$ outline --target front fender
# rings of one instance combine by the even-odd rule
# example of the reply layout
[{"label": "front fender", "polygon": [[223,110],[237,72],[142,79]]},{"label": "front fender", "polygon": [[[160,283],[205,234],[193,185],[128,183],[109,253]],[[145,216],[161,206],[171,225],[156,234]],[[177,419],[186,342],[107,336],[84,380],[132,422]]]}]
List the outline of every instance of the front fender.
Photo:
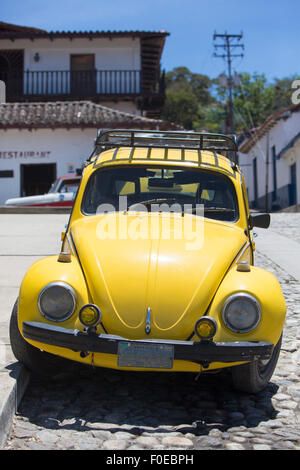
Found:
[{"label": "front fender", "polygon": [[77,301],[76,309],[71,317],[65,321],[58,323],[61,327],[83,329],[78,319],[78,312],[83,305],[91,302],[84,277],[80,266],[75,256],[71,256],[71,262],[67,263],[57,261],[59,256],[55,255],[44,258],[39,260],[32,265],[26,273],[23,279],[20,289],[18,305],[18,323],[19,329],[22,335],[22,325],[24,321],[37,321],[52,324],[57,324],[57,322],[50,322],[40,312],[38,306],[38,297],[41,289],[51,282],[58,281],[62,281],[67,283],[72,286],[76,293]]},{"label": "front fender", "polygon": [[[217,341],[238,341],[246,338],[249,341],[267,341],[276,344],[281,336],[286,314],[286,307],[284,297],[279,282],[273,274],[265,270],[258,267],[251,266],[249,272],[245,272],[237,271],[237,264],[230,269],[221,284],[212,302],[208,315],[214,317],[218,324],[218,331],[214,339]],[[222,318],[222,310],[226,299],[237,292],[246,292],[256,298],[260,304],[262,313],[260,322],[252,331],[245,333],[236,333],[227,328]]]}]

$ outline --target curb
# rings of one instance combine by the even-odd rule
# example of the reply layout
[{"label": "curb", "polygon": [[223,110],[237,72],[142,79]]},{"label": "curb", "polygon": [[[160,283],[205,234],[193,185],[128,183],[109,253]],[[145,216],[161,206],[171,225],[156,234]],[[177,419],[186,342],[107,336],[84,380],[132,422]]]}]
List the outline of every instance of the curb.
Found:
[{"label": "curb", "polygon": [[71,213],[72,208],[70,207],[33,207],[11,206],[0,206],[0,214],[67,214]]},{"label": "curb", "polygon": [[297,205],[290,206],[286,208],[279,210],[278,213],[296,213],[300,212],[300,204],[295,204]]},{"label": "curb", "polygon": [[12,422],[29,382],[30,377],[30,373],[23,365],[18,362],[16,362],[0,369],[0,449],[4,448]]}]

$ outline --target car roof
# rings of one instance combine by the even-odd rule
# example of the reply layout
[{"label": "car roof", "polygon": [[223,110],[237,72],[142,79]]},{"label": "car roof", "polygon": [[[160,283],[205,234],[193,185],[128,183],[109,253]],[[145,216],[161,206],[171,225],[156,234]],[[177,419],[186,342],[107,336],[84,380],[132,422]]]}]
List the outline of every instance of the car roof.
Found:
[{"label": "car roof", "polygon": [[195,167],[199,167],[228,173],[234,178],[240,170],[237,165],[237,145],[235,136],[202,132],[178,131],[161,131],[125,129],[113,129],[105,131],[100,131],[95,142],[94,151],[86,163],[92,171],[104,165],[127,164],[149,164],[153,165]]},{"label": "car roof", "polygon": [[118,148],[107,150],[93,157],[90,161],[90,171],[96,170],[100,167],[124,164],[129,165],[139,164],[173,166],[194,167],[224,172],[235,178],[236,171],[240,169],[234,166],[231,160],[223,155],[216,152],[202,150],[182,149],[150,148],[149,147],[141,148],[118,147]]}]

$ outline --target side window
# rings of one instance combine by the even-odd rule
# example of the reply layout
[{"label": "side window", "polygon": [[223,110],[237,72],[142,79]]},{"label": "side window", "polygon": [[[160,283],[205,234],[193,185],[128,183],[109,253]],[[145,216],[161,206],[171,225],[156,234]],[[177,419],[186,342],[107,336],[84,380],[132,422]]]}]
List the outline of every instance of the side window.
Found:
[{"label": "side window", "polygon": [[133,194],[135,193],[135,186],[136,186],[134,182],[126,182],[125,185],[122,181],[123,186],[121,190],[119,192],[120,195],[124,195]]},{"label": "side window", "polygon": [[215,193],[215,191],[213,190],[209,190],[205,189],[201,191],[201,196],[200,194],[201,199],[204,199],[209,201],[213,200]]}]

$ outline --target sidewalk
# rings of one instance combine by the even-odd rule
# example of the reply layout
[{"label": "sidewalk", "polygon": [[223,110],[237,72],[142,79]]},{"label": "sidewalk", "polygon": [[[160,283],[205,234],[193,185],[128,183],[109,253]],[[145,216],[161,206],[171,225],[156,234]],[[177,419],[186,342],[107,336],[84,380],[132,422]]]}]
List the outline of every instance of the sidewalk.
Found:
[{"label": "sidewalk", "polygon": [[300,244],[291,239],[279,234],[271,229],[261,229],[255,228],[254,231],[259,235],[255,238],[256,250],[260,252],[269,258],[297,280],[300,281]]},{"label": "sidewalk", "polygon": [[65,228],[69,215],[65,214],[0,214],[0,449],[3,444],[13,416],[25,390],[29,379],[29,374],[16,360],[11,351],[9,337],[9,322],[12,309],[18,294],[22,278],[30,266],[38,259],[48,255],[59,253],[61,244],[60,234]]}]

